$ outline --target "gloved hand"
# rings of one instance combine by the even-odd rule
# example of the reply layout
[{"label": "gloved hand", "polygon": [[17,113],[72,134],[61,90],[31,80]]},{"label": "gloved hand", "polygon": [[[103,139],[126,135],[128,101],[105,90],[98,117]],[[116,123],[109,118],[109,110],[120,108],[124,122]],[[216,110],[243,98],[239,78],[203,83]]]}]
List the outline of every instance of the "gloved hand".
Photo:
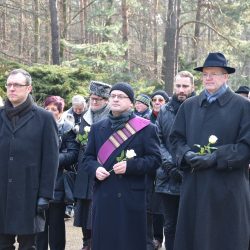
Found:
[{"label": "gloved hand", "polygon": [[177,182],[181,182],[182,180],[182,171],[180,170],[176,167],[175,167],[173,168],[169,171],[169,174],[171,178],[172,178]]},{"label": "gloved hand", "polygon": [[191,167],[195,170],[205,169],[213,167],[216,163],[216,156],[215,152],[214,152],[210,154],[200,155],[197,154],[197,155],[190,159]]},{"label": "gloved hand", "polygon": [[198,154],[192,151],[187,151],[184,156],[184,158],[187,164],[191,166],[191,160],[198,155]]},{"label": "gloved hand", "polygon": [[49,200],[45,198],[41,197],[39,197],[37,203],[37,213],[40,214],[38,213],[43,213],[45,210],[49,208]]},{"label": "gloved hand", "polygon": [[173,167],[174,169],[174,164],[170,162],[165,162],[167,163],[163,163],[162,167],[164,170],[165,175],[169,175],[169,171],[170,172]]}]

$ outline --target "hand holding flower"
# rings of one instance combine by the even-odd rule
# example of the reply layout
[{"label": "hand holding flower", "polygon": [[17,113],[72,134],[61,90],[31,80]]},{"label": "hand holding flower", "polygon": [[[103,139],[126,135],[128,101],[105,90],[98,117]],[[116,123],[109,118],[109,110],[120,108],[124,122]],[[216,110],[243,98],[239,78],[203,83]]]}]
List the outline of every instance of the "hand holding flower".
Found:
[{"label": "hand holding flower", "polygon": [[100,166],[100,167],[97,168],[96,173],[96,178],[101,181],[106,179],[110,174],[106,169]]},{"label": "hand holding flower", "polygon": [[200,150],[198,153],[198,154],[203,155],[207,153],[211,154],[211,150],[215,150],[218,148],[214,147],[211,147],[211,144],[215,144],[216,143],[218,139],[215,135],[211,135],[208,140],[208,144],[202,147],[202,146],[198,144],[195,144],[193,145],[201,149]]},{"label": "hand holding flower", "polygon": [[134,150],[132,148],[131,150],[127,150],[125,154],[125,152],[126,151],[122,150],[121,155],[116,158],[117,162],[109,172],[109,173],[113,171],[117,174],[122,174],[126,172],[127,163],[126,162],[127,159],[132,159],[135,155],[136,157],[136,154]]}]

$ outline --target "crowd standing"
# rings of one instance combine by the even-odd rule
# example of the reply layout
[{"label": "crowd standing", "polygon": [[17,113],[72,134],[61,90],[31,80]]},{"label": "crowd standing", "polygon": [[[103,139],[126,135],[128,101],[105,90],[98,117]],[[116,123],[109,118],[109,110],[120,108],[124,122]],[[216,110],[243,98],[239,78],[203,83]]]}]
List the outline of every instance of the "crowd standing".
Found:
[{"label": "crowd standing", "polygon": [[202,74],[203,90],[196,96],[193,74],[187,71],[178,72],[173,81],[173,93],[170,97],[164,90],[157,90],[151,94],[140,93],[136,96],[130,84],[123,82],[119,82],[113,85],[98,81],[91,81],[89,87],[89,95],[86,99],[80,95],[72,96],[72,107],[64,112],[64,99],[59,96],[49,96],[45,99],[43,108],[36,105],[31,97],[32,81],[29,73],[21,69],[11,70],[6,83],[7,97],[0,108],[0,187],[0,250],[15,249],[16,239],[20,250],[37,249],[66,250],[65,217],[74,217],[74,226],[81,228],[83,240],[81,250],[153,250],[161,248],[165,236],[165,250],[250,250],[250,204],[249,181],[250,146],[250,95],[248,86],[240,86],[234,93],[229,86],[229,75],[235,73],[235,68],[229,66],[225,56],[217,52],[208,55],[202,66],[194,69]]}]

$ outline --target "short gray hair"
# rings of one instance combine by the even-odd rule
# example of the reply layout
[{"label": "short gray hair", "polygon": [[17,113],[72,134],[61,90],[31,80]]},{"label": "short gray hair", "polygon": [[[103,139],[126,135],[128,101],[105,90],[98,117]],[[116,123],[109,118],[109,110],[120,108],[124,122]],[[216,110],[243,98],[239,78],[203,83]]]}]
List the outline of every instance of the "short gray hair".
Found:
[{"label": "short gray hair", "polygon": [[76,104],[77,105],[84,105],[85,106],[86,105],[86,101],[84,97],[80,95],[76,95],[72,97],[72,105]]},{"label": "short gray hair", "polygon": [[23,69],[19,68],[21,69],[15,69],[10,72],[8,76],[8,77],[12,75],[15,75],[20,73],[24,76],[26,80],[26,84],[30,85],[32,84],[32,80],[31,76],[28,72]]}]

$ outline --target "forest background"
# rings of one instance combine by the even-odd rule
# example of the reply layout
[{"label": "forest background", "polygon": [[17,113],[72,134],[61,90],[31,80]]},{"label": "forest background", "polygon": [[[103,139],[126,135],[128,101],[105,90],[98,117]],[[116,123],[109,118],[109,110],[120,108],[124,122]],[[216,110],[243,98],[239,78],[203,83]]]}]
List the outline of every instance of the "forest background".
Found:
[{"label": "forest background", "polygon": [[157,89],[164,89],[171,95],[174,75],[181,70],[188,70],[195,75],[195,82],[198,91],[202,88],[199,74],[191,70],[197,66],[201,66],[209,52],[223,52],[229,61],[229,65],[237,69],[236,73],[230,77],[230,86],[234,90],[241,85],[250,85],[250,1],[242,0],[126,0],[0,0],[0,96],[5,96],[5,83],[7,74],[12,69],[22,67],[31,73],[33,80],[33,94],[37,102],[42,102],[47,95],[59,95],[66,99],[68,103],[71,97],[78,92],[87,97],[89,81],[98,80],[111,84],[120,81],[129,82],[134,88],[137,94],[142,93],[150,94]]}]

